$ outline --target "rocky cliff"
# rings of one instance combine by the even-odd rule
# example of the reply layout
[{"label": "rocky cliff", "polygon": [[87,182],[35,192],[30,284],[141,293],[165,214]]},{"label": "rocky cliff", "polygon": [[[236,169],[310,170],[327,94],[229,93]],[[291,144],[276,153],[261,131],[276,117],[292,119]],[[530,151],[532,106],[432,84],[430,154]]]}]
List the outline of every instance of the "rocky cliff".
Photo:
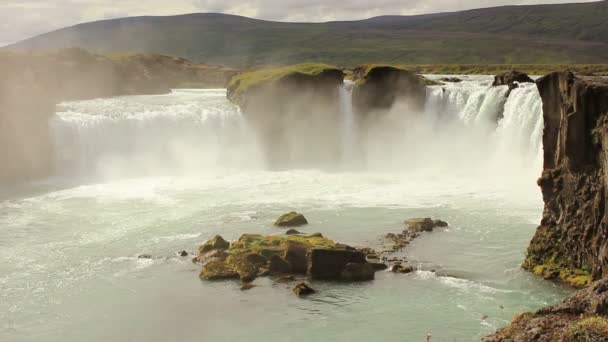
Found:
[{"label": "rocky cliff", "polygon": [[42,53],[6,51],[0,53],[0,150],[0,183],[7,184],[48,176],[50,170],[53,150],[49,135],[48,120],[55,110],[55,104],[64,101],[137,94],[159,94],[168,93],[172,87],[189,86],[202,86],[223,87],[227,78],[236,71],[232,70],[195,65],[184,59],[158,55],[136,54],[109,56],[94,54],[81,49],[73,48]]},{"label": "rocky cliff", "polygon": [[[256,133],[269,167],[275,168],[319,166],[332,161],[339,157],[339,134],[338,129],[340,110],[340,90],[344,77],[342,70],[331,66],[316,64],[305,64],[287,67],[264,69],[240,74],[232,79],[228,88],[228,98],[240,106],[248,122]],[[313,144],[320,147],[317,149],[309,148]]]},{"label": "rocky cliff", "polygon": [[608,234],[606,206],[606,187],[608,179],[608,80],[604,78],[580,77],[568,72],[550,74],[538,80],[537,85],[542,98],[545,127],[543,136],[544,154],[544,171],[539,181],[545,204],[543,219],[528,249],[528,254],[523,267],[548,279],[559,279],[575,286],[583,286],[608,274]]}]

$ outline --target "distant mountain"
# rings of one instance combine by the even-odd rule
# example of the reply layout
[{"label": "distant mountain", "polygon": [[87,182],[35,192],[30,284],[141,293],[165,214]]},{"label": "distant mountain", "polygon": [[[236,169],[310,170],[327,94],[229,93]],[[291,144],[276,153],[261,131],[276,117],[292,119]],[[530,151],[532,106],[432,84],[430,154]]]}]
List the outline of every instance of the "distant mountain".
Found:
[{"label": "distant mountain", "polygon": [[272,22],[222,14],[193,14],[163,17],[134,17],[85,23],[37,36],[10,46],[19,49],[45,49],[77,46],[93,50],[147,52],[181,56],[201,63],[237,65],[288,64],[310,61],[350,66],[365,63],[429,64],[434,63],[533,63],[537,64],[560,63],[608,63],[608,0],[589,3],[498,7],[448,13],[412,16],[384,16],[358,21],[318,23],[290,23]]}]

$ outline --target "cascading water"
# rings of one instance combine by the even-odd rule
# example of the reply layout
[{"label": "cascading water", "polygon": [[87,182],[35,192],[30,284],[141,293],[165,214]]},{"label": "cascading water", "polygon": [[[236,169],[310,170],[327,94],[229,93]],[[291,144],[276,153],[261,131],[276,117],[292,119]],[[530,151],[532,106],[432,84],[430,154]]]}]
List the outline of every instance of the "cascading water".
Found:
[{"label": "cascading water", "polygon": [[352,98],[354,83],[351,81],[345,81],[344,85],[340,89],[340,99],[342,140],[342,156],[343,162],[348,163],[354,156],[354,149],[357,143],[357,139],[356,134],[357,130],[355,117],[353,109]]},{"label": "cascading water", "polygon": [[99,176],[106,178],[204,172],[208,168],[253,166],[257,160],[255,146],[238,108],[227,102],[224,90],[180,90],[165,96],[126,97],[66,103],[59,106],[61,110],[51,122],[52,132],[55,139],[57,173],[84,176]]}]

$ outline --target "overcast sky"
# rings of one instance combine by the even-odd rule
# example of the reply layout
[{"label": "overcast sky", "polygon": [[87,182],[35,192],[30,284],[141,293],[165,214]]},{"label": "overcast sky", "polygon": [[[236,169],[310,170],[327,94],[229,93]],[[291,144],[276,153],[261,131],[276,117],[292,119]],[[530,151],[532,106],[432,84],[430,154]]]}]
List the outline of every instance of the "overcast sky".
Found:
[{"label": "overcast sky", "polygon": [[505,5],[552,3],[593,2],[589,0],[258,0],[252,1],[230,0],[0,0],[0,46],[56,29],[84,22],[130,16],[151,15],[170,15],[197,12],[216,12],[242,15],[262,19],[282,21],[323,21],[361,19],[384,14],[400,14],[404,15],[428,13]]}]

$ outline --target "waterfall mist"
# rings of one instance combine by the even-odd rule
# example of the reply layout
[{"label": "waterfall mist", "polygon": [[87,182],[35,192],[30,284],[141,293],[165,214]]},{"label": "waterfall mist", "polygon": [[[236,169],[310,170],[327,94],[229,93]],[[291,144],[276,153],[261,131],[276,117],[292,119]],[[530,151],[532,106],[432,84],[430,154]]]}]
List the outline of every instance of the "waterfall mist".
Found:
[{"label": "waterfall mist", "polygon": [[[414,110],[406,103],[397,103],[386,113],[361,119],[352,112],[352,83],[346,82],[339,92],[339,107],[316,115],[319,104],[296,103],[298,107],[309,106],[314,113],[306,117],[299,116],[290,108],[284,108],[285,116],[270,130],[260,130],[260,126],[268,127],[269,123],[248,119],[238,108],[227,101],[223,90],[178,90],[169,95],[129,97],[65,103],[50,124],[56,147],[56,175],[107,180],[120,178],[174,175],[193,175],[210,172],[264,170],[271,168],[264,155],[268,146],[282,151],[285,161],[283,169],[319,169],[334,172],[385,172],[433,177],[467,177],[479,182],[498,182],[504,184],[526,183],[528,189],[535,189],[534,182],[541,172],[542,115],[540,98],[534,84],[522,85],[506,97],[507,87],[490,87],[489,77],[467,77],[464,82],[427,87],[427,101],[424,111]],[[272,138],[277,130],[282,134],[282,140]]]}]

